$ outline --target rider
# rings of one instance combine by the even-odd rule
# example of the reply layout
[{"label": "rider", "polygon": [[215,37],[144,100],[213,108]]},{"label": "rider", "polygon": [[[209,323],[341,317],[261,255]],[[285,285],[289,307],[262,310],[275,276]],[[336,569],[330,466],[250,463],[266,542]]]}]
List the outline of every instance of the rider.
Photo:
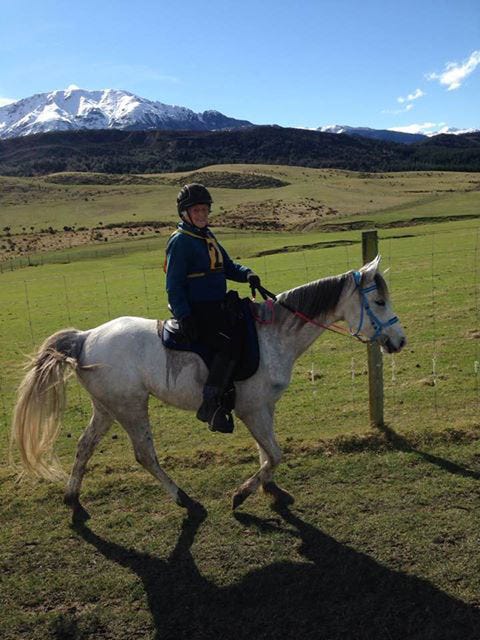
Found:
[{"label": "rider", "polygon": [[181,221],[167,244],[166,255],[166,285],[170,309],[179,323],[182,332],[191,342],[200,339],[211,347],[215,354],[203,392],[203,402],[197,413],[198,419],[209,424],[209,429],[227,433],[233,431],[233,420],[229,409],[223,406],[222,399],[239,356],[236,329],[226,307],[227,279],[239,282],[249,282],[252,287],[260,286],[260,278],[251,269],[233,262],[208,227],[211,207],[213,201],[208,190],[202,184],[193,183],[183,186],[177,197],[177,208]]}]

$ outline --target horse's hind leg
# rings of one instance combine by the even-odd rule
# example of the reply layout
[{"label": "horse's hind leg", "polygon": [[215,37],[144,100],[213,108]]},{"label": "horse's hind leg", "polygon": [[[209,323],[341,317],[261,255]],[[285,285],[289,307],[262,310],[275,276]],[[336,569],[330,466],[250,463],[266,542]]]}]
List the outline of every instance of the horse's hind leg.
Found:
[{"label": "horse's hind leg", "polygon": [[84,510],[79,500],[80,488],[85,472],[87,463],[92,455],[95,448],[113,423],[113,419],[107,411],[94,402],[93,405],[93,412],[89,424],[79,440],[74,463],[70,477],[68,482],[64,499],[65,504],[73,508],[73,520],[84,520],[89,517],[88,513]]},{"label": "horse's hind leg", "polygon": [[119,420],[131,439],[134,450],[136,460],[159,481],[170,496],[179,506],[189,510],[193,510],[201,508],[199,503],[193,500],[180,488],[175,483],[160,466],[158,460],[155,449],[150,425],[148,417],[148,412],[146,407],[139,412],[135,412],[135,415],[124,416]]}]

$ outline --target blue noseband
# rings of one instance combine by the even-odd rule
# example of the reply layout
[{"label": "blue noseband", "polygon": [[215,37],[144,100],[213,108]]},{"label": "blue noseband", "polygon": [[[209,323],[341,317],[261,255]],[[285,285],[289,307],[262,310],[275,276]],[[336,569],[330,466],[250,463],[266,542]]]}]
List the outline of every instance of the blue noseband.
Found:
[{"label": "blue noseband", "polygon": [[383,322],[376,316],[371,308],[367,298],[367,294],[377,289],[377,285],[375,284],[362,288],[361,285],[362,274],[354,270],[353,275],[355,283],[360,295],[361,305],[361,312],[359,324],[356,332],[352,332],[352,335],[360,339],[361,339],[360,333],[364,320],[364,314],[366,313],[371,323],[374,330],[374,335],[367,340],[370,342],[375,342],[381,335],[383,329],[393,325],[399,321],[398,317],[394,316],[385,322]]}]

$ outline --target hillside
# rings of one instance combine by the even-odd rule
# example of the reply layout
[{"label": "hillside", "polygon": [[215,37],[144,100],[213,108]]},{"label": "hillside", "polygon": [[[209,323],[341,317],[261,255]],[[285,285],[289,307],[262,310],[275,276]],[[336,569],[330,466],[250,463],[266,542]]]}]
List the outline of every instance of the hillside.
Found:
[{"label": "hillside", "polygon": [[130,242],[129,251],[133,249],[132,240],[160,239],[172,231],[178,219],[174,203],[180,185],[192,181],[202,182],[211,190],[214,201],[212,220],[213,227],[241,231],[271,232],[275,230],[292,233],[320,230],[329,231],[377,227],[382,228],[478,217],[480,209],[480,177],[479,173],[435,172],[358,173],[338,170],[266,165],[243,165],[235,164],[209,167],[186,173],[152,174],[60,173],[42,177],[0,177],[0,270],[2,262],[88,245],[104,246],[108,252],[123,251],[122,242]]},{"label": "hillside", "polygon": [[452,170],[457,171],[480,171],[480,133],[474,133],[457,136],[443,135],[414,144],[406,145],[346,135],[276,127],[255,127],[234,131],[200,132],[176,131],[105,131],[56,132],[0,141],[0,175],[19,176],[30,176],[67,171],[85,171],[115,173],[154,173],[192,170],[214,164],[269,164],[368,171]]}]

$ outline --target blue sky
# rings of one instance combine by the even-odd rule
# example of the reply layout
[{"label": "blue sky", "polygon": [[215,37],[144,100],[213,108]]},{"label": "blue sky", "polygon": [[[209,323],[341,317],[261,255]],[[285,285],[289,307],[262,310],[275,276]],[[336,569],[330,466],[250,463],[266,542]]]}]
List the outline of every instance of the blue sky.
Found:
[{"label": "blue sky", "polygon": [[215,108],[224,114],[258,123],[315,128],[323,125],[336,124],[425,131],[445,127],[480,128],[480,0],[279,0],[205,1],[123,0],[80,0],[75,3],[57,0],[0,0],[0,103],[58,89],[64,89],[73,84],[85,89],[122,88],[149,99],[185,106],[197,111]]}]

